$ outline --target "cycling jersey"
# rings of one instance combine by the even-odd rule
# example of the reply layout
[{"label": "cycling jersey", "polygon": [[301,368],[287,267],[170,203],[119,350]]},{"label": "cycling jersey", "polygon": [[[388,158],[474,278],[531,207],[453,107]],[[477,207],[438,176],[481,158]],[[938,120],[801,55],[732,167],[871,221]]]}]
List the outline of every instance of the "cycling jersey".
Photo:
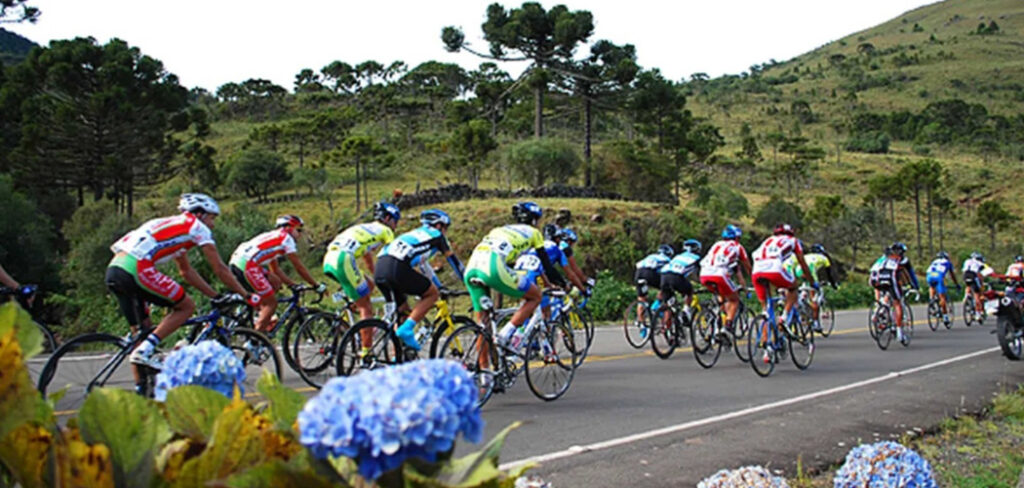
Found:
[{"label": "cycling jersey", "polygon": [[249,264],[262,266],[282,255],[297,253],[297,246],[295,241],[285,228],[280,228],[263,233],[239,245],[232,254],[229,261],[231,265],[243,270]]},{"label": "cycling jersey", "polygon": [[[513,224],[492,229],[476,247],[470,258],[464,280],[475,310],[482,310],[480,299],[492,288],[500,293],[516,298],[522,297],[533,284],[526,275],[520,276],[508,267],[516,262],[517,258],[529,250],[544,250],[545,241],[540,231],[531,226],[523,224]],[[535,253],[547,278],[554,284],[561,285],[565,283],[548,258],[548,252]]]},{"label": "cycling jersey", "polygon": [[1019,280],[1024,278],[1024,263],[1013,263],[1009,265],[1005,274],[1010,278]]},{"label": "cycling jersey", "polygon": [[323,260],[323,270],[325,274],[338,282],[347,296],[352,300],[357,300],[369,294],[370,290],[369,284],[357,265],[356,259],[362,257],[367,253],[375,251],[379,247],[388,243],[394,239],[394,231],[389,227],[379,222],[374,222],[352,226],[338,234],[330,244]]},{"label": "cycling jersey", "polygon": [[428,261],[437,252],[446,253],[450,251],[450,246],[446,237],[437,229],[427,226],[421,226],[420,228],[404,233],[392,240],[381,249],[377,256],[378,258],[389,256],[401,261],[406,262],[412,266],[418,266],[422,263]]},{"label": "cycling jersey", "polygon": [[659,270],[663,274],[670,273],[685,276],[692,274],[699,266],[700,256],[688,251],[675,256]]},{"label": "cycling jersey", "polygon": [[882,256],[873,264],[870,270],[869,282],[875,289],[890,289],[893,293],[896,299],[900,299],[902,294],[897,277],[901,266],[899,259],[886,256]]},{"label": "cycling jersey", "polygon": [[901,258],[900,267],[904,269],[909,277],[911,283],[915,289],[919,289],[919,283],[917,279],[916,273],[908,255]]},{"label": "cycling jersey", "polygon": [[801,244],[795,237],[783,234],[770,236],[752,253],[754,273],[764,272],[785,273],[783,263],[798,250],[802,250]]},{"label": "cycling jersey", "polygon": [[935,288],[937,293],[942,294],[946,294],[945,278],[948,273],[953,270],[954,266],[948,259],[943,258],[939,258],[932,261],[926,273],[926,280],[930,287]]},{"label": "cycling jersey", "polygon": [[[534,283],[539,278],[543,271],[543,267],[536,250],[530,249],[517,258],[514,269],[529,275],[529,277]],[[565,268],[569,265],[568,260],[564,253],[560,250],[557,244],[552,241],[544,241],[544,250],[550,263],[556,263]]]},{"label": "cycling jersey", "polygon": [[175,216],[150,220],[135,230],[130,232],[114,243],[111,247],[112,253],[125,253],[139,260],[149,261],[157,266],[186,252],[193,247],[214,244],[211,231],[203,222],[188,212]]},{"label": "cycling jersey", "polygon": [[731,275],[736,264],[742,260],[747,260],[747,254],[744,248],[738,241],[732,240],[723,240],[715,243],[700,262],[700,275],[702,278],[706,276],[720,276],[727,277]]},{"label": "cycling jersey", "polygon": [[[811,276],[815,278],[819,277],[819,271],[830,268],[831,266],[831,261],[826,255],[818,253],[804,254],[804,260],[811,272]],[[784,267],[788,273],[792,274],[799,279],[803,279],[803,269],[799,265],[796,255],[792,254],[784,261]]]},{"label": "cycling jersey", "polygon": [[569,242],[563,241],[558,244],[560,250],[565,254],[567,258],[573,257],[573,250],[572,246]]},{"label": "cycling jersey", "polygon": [[982,270],[987,266],[983,261],[972,258],[968,258],[970,259],[965,260],[962,266],[962,273],[973,273],[980,274]]}]

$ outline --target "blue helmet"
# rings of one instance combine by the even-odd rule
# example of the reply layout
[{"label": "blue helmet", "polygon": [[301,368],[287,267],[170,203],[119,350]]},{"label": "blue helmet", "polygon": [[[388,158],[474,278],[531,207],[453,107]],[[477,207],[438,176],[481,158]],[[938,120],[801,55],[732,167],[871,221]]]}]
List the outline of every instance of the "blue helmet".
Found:
[{"label": "blue helmet", "polygon": [[701,242],[695,239],[689,239],[683,242],[683,248],[684,250],[695,254],[699,254],[702,250],[702,246]]},{"label": "blue helmet", "polygon": [[742,235],[742,230],[738,227],[734,225],[730,224],[726,226],[721,235],[723,239],[739,239]]},{"label": "blue helmet", "polygon": [[389,216],[396,223],[400,220],[401,216],[399,207],[392,203],[382,201],[376,203],[374,206],[374,216],[376,220],[382,221]]},{"label": "blue helmet", "polygon": [[525,202],[519,202],[512,207],[512,213],[515,220],[520,223],[533,224],[541,218],[543,214],[541,207],[533,202],[527,201]]},{"label": "blue helmet", "polygon": [[567,241],[571,243],[575,243],[578,239],[578,237],[574,230],[567,228],[563,228],[558,234],[559,238],[564,241]]},{"label": "blue helmet", "polygon": [[905,254],[908,248],[907,248],[906,244],[905,244],[901,242],[896,242],[892,244],[891,248],[896,252],[900,254],[901,256]]},{"label": "blue helmet", "polygon": [[548,240],[556,240],[560,238],[560,230],[557,225],[552,223],[548,223],[543,226],[542,231],[544,238]]},{"label": "blue helmet", "polygon": [[659,253],[669,258],[671,258],[675,255],[675,251],[673,247],[667,244],[663,244],[658,247],[658,253]]},{"label": "blue helmet", "polygon": [[432,226],[438,224],[440,224],[446,227],[451,224],[451,219],[447,213],[439,209],[428,209],[420,213],[420,221],[423,225]]}]

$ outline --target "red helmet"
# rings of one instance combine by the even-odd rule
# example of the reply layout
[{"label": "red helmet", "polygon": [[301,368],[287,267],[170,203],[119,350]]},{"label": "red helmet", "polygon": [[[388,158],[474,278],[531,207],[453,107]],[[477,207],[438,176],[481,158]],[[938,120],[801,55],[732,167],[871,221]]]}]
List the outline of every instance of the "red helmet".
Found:
[{"label": "red helmet", "polygon": [[777,235],[780,234],[786,234],[792,236],[794,235],[794,231],[791,225],[784,223],[779,223],[775,228],[773,234]]},{"label": "red helmet", "polygon": [[288,227],[294,229],[303,227],[304,223],[302,219],[295,215],[289,214],[285,214],[287,215],[282,215],[277,218],[275,227],[279,228],[284,227]]}]

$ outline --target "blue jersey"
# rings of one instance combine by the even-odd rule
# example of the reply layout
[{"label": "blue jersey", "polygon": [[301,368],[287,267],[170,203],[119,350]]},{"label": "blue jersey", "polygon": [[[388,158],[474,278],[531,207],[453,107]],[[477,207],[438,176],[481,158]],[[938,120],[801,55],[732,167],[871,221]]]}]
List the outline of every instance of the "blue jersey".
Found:
[{"label": "blue jersey", "polygon": [[[524,271],[530,274],[533,281],[543,273],[542,264],[534,249],[530,249],[522,254],[517,260],[515,264],[514,269],[518,271]],[[568,266],[568,260],[564,253],[560,250],[558,245],[552,241],[547,240],[544,244],[544,250],[550,263],[560,265],[564,268]]]},{"label": "blue jersey", "polygon": [[406,262],[415,267],[428,260],[437,252],[447,253],[450,249],[447,239],[439,230],[428,226],[423,226],[419,228],[402,234],[383,247],[377,257],[390,256]]},{"label": "blue jersey", "polygon": [[671,259],[660,253],[654,253],[647,256],[636,264],[636,269],[652,269],[656,271],[660,270],[664,266],[669,263]]},{"label": "blue jersey", "polygon": [[699,267],[700,256],[688,251],[675,256],[666,264],[660,270],[661,273],[672,273],[687,276],[694,272]]},{"label": "blue jersey", "polygon": [[947,274],[954,269],[953,264],[947,259],[941,258],[939,259],[935,259],[930,265],[927,271],[927,275],[929,279],[944,279]]}]

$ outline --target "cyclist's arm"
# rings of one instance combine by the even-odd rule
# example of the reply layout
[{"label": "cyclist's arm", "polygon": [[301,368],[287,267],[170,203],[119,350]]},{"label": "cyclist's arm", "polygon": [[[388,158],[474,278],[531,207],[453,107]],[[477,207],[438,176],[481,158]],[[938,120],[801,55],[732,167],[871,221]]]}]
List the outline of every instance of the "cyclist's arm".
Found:
[{"label": "cyclist's arm", "polygon": [[948,273],[951,277],[954,284],[959,287],[961,286],[958,279],[957,279],[955,271],[955,268],[953,268],[950,273]]},{"label": "cyclist's arm", "polygon": [[808,281],[813,284],[817,282],[817,276],[814,276],[807,264],[803,254],[802,249],[800,249],[798,245],[794,251],[797,261],[803,272],[804,276],[808,277]]},{"label": "cyclist's arm", "polygon": [[174,260],[183,279],[190,285],[198,290],[205,295],[212,298],[217,296],[216,292],[199,274],[191,265],[186,255],[182,254],[174,258]]},{"label": "cyclist's arm", "polygon": [[752,268],[750,263],[745,255],[739,259],[740,264],[741,272],[737,273],[739,277],[739,282],[741,287],[746,287],[747,285],[744,275],[743,271],[745,271],[746,275],[750,277],[752,282]]},{"label": "cyclist's arm", "polygon": [[2,266],[0,266],[0,283],[12,289],[16,289],[20,288],[20,284],[15,280],[6,272]]},{"label": "cyclist's arm", "polygon": [[308,283],[315,288],[319,285],[300,260],[298,253],[289,253],[287,256],[289,261],[301,277]]},{"label": "cyclist's arm", "polygon": [[906,267],[904,268],[909,275],[909,278],[911,283],[915,289],[919,289],[919,283],[914,269],[912,264],[908,259]]},{"label": "cyclist's arm", "polygon": [[578,266],[574,256],[568,256],[569,268],[580,277],[581,282],[586,282],[586,276]]},{"label": "cyclist's arm", "polygon": [[543,247],[536,249],[537,255],[541,262],[545,276],[547,277],[548,281],[558,286],[562,287],[566,286],[565,280],[550,261]]},{"label": "cyclist's arm", "polygon": [[445,258],[453,270],[459,282],[462,282],[464,279],[464,266],[452,250],[448,250],[445,254]]},{"label": "cyclist's arm", "polygon": [[825,256],[828,260],[828,264],[825,268],[827,271],[827,275],[830,283],[833,289],[838,289],[838,280],[836,268],[833,264],[833,258],[826,253]]},{"label": "cyclist's arm", "polygon": [[291,287],[296,285],[296,282],[290,279],[287,275],[281,268],[278,262],[274,259],[269,262],[268,266],[271,272],[283,283],[287,286]]},{"label": "cyclist's arm", "polygon": [[[229,289],[243,296],[248,296],[249,294],[237,280],[223,261],[220,256],[215,245],[211,244],[207,244],[200,247],[205,259],[209,263],[215,274]],[[216,297],[216,292],[207,295],[211,297]],[[186,257],[185,261],[187,266],[191,269]],[[212,291],[208,284],[206,286]],[[206,290],[202,292],[206,294]]]},{"label": "cyclist's arm", "polygon": [[563,268],[567,277],[568,277],[569,281],[581,291],[585,290],[585,285],[583,279],[572,270],[571,267],[567,266]]},{"label": "cyclist's arm", "polygon": [[363,257],[364,262],[368,270],[370,275],[375,274],[375,262],[373,258],[372,253],[366,252]]}]

